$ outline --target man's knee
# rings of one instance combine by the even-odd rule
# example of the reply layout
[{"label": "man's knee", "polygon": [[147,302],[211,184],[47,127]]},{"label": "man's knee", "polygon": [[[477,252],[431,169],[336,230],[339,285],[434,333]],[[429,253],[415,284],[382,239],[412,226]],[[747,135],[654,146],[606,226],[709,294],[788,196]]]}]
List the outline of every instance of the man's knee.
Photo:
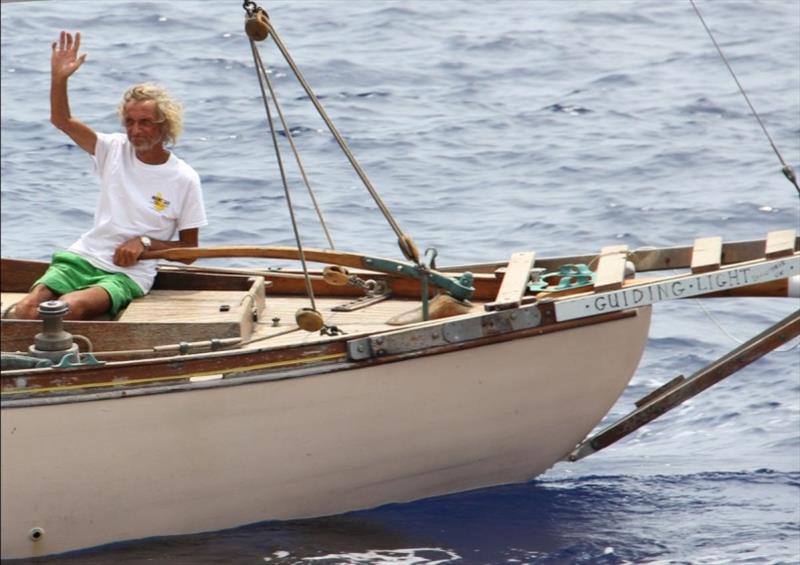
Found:
[{"label": "man's knee", "polygon": [[64,319],[82,320],[90,319],[103,314],[110,310],[112,305],[110,297],[106,290],[101,287],[89,287],[91,288],[66,294],[60,298],[67,303],[69,310]]}]

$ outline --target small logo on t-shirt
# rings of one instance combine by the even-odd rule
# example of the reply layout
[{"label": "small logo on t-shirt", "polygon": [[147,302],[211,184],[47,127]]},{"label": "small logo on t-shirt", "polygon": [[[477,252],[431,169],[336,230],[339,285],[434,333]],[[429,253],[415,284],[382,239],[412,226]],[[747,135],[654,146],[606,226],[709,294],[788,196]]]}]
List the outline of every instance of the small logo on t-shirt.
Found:
[{"label": "small logo on t-shirt", "polygon": [[152,202],[154,210],[161,212],[169,206],[170,202],[163,198],[162,193],[158,192],[150,198]]}]

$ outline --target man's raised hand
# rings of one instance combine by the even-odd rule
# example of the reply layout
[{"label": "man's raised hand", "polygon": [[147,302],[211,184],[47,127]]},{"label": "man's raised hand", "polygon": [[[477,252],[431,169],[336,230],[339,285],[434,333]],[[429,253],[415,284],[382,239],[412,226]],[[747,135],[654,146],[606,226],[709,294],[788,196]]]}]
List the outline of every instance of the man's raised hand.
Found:
[{"label": "man's raised hand", "polygon": [[62,30],[58,41],[52,44],[51,70],[53,79],[65,80],[70,76],[82,65],[86,58],[87,54],[78,55],[80,44],[80,32],[76,33],[73,42],[73,35]]}]

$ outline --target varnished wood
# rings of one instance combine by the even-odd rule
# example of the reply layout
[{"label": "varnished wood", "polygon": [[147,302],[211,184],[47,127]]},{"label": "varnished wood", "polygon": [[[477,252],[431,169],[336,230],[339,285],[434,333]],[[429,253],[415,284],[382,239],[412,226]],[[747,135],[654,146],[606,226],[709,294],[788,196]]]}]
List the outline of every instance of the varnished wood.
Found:
[{"label": "varnished wood", "polygon": [[[240,337],[242,328],[237,321],[228,321],[204,323],[180,322],[141,322],[129,323],[114,321],[64,321],[64,330],[75,335],[84,336],[92,342],[94,348],[100,350],[123,350],[149,348],[154,346],[178,343],[184,341],[199,341],[218,338]],[[42,322],[37,320],[2,320],[2,351],[26,351],[34,342],[34,336],[42,330]]]},{"label": "varnished wood", "polygon": [[[106,383],[120,386],[129,381],[157,378],[160,384],[171,378],[176,380],[185,379],[194,374],[223,373],[235,370],[237,374],[246,374],[248,370],[263,370],[263,365],[272,364],[284,366],[293,362],[301,364],[307,359],[333,357],[343,354],[346,348],[344,342],[329,342],[306,345],[301,344],[294,348],[283,348],[266,351],[247,351],[237,354],[235,364],[231,363],[228,354],[221,352],[187,356],[175,356],[141,360],[117,362],[113,364],[114,369],[111,373],[108,366],[89,366],[76,369],[41,371],[27,375],[26,388],[36,389],[77,384],[87,384]],[[14,377],[5,372],[2,376],[2,389],[6,391],[18,388]],[[324,361],[328,363],[337,361]]]},{"label": "varnished wood", "polygon": [[[164,259],[178,261],[205,258],[229,258],[238,257],[300,260],[300,254],[298,248],[292,247],[270,246],[221,246],[205,248],[176,248],[159,251],[147,251],[142,255],[142,259]],[[365,268],[364,256],[359,254],[328,250],[308,248],[303,250],[305,261],[333,264],[358,268]]]},{"label": "varnished wood", "polygon": [[3,292],[16,292],[27,293],[35,280],[42,276],[47,269],[49,264],[45,262],[39,261],[20,260],[7,258],[3,258],[0,262],[0,287]]}]

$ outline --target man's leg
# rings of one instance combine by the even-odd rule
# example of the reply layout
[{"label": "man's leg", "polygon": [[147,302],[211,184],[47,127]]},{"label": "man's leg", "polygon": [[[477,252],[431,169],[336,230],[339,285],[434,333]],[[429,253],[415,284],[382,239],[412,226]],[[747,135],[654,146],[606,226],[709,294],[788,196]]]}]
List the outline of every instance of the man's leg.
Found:
[{"label": "man's leg", "polygon": [[107,312],[111,309],[112,304],[110,296],[106,290],[99,286],[95,286],[88,288],[68,293],[61,296],[61,300],[65,301],[69,307],[69,311],[66,315],[64,319],[81,320],[91,319]]},{"label": "man's leg", "polygon": [[58,298],[59,295],[43,284],[38,284],[33,288],[29,294],[14,306],[14,317],[18,319],[37,319],[38,315],[37,311],[40,303]]}]

